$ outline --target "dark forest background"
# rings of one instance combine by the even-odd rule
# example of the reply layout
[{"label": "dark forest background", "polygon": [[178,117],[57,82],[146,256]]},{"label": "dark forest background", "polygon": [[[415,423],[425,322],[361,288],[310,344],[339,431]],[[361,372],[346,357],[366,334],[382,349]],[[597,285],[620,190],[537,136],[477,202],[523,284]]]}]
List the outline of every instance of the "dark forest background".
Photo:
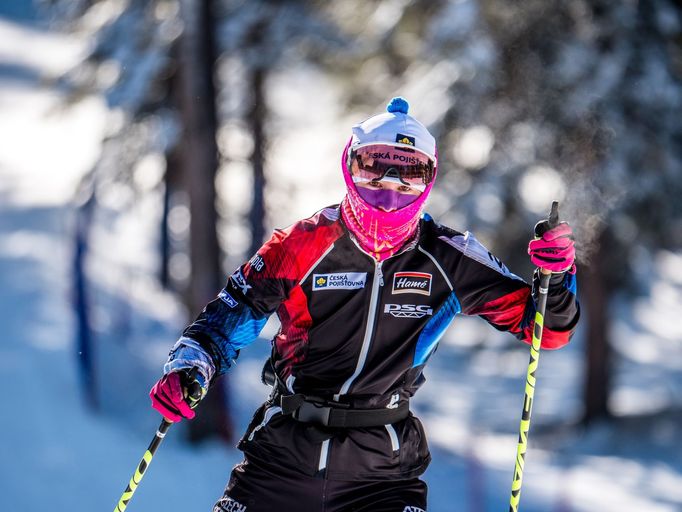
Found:
[{"label": "dark forest background", "polygon": [[[91,237],[93,223],[117,218],[139,201],[152,199],[159,208],[153,218],[157,248],[154,279],[185,302],[188,322],[213,298],[235,266],[253,254],[274,227],[280,227],[343,197],[338,160],[352,124],[381,111],[393,95],[404,95],[411,103],[413,112],[437,137],[440,156],[439,182],[426,209],[438,220],[459,230],[470,230],[519,275],[531,275],[525,248],[535,222],[545,216],[552,199],[561,200],[561,215],[575,227],[579,250],[579,295],[582,302],[585,343],[581,414],[573,420],[584,425],[603,419],[620,420],[610,406],[614,371],[622,361],[614,347],[614,304],[655,293],[649,280],[661,252],[682,249],[682,16],[679,3],[668,0],[613,1],[393,0],[298,1],[176,0],[43,0],[39,5],[54,26],[91,38],[91,49],[81,64],[59,79],[70,103],[92,94],[103,94],[111,113],[99,160],[73,193],[78,209],[74,274],[81,349],[96,346],[97,300],[89,288],[88,266],[98,254]],[[232,440],[227,381],[189,430],[193,440],[216,435]],[[324,119],[336,145],[322,144],[315,138],[290,140],[282,112],[293,112],[297,123]],[[97,369],[86,356],[81,361],[86,381],[96,382]],[[334,107],[329,115],[314,110],[320,96]],[[90,406],[98,408],[96,392],[87,393]],[[527,350],[510,339],[508,350]],[[295,177],[283,183],[285,166]]]}]

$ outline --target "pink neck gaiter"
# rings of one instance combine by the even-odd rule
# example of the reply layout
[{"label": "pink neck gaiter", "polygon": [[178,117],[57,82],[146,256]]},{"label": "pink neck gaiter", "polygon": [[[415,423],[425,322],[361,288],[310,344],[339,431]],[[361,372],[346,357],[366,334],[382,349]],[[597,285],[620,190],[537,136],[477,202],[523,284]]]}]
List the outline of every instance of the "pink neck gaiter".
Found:
[{"label": "pink neck gaiter", "polygon": [[379,189],[375,190],[356,186],[356,191],[366,203],[380,209],[387,211],[392,211],[401,209],[415,201],[420,196],[404,194],[393,190]]},{"label": "pink neck gaiter", "polygon": [[408,205],[395,211],[387,212],[379,209],[366,202],[359,194],[353,182],[347,164],[348,153],[351,142],[349,141],[344,150],[342,157],[342,171],[347,189],[347,193],[341,205],[341,214],[346,225],[356,238],[361,248],[378,261],[383,261],[398,252],[401,248],[416,232],[424,204],[435,180],[430,183],[419,197]]}]

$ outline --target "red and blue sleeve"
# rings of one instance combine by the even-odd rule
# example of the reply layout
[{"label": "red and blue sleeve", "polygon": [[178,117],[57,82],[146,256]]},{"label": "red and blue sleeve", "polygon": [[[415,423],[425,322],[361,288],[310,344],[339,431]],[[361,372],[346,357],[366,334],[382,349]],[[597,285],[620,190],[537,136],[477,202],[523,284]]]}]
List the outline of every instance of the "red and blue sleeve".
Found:
[{"label": "red and blue sleeve", "polygon": [[[536,298],[539,279],[536,271],[532,287],[522,279],[510,272],[506,266],[469,233],[445,240],[462,253],[454,270],[453,285],[464,314],[480,316],[498,330],[510,332],[526,343],[531,343],[534,323]],[[542,349],[557,349],[568,343],[578,321],[579,315],[579,307],[576,295],[576,286],[575,275],[566,273],[553,275],[550,281],[542,342]]]},{"label": "red and blue sleeve", "polygon": [[299,222],[285,229],[275,231],[272,236],[251,259],[242,265],[230,276],[224,289],[220,291],[217,298],[207,305],[194,322],[185,329],[183,336],[197,342],[213,361],[216,376],[225,373],[239,353],[240,349],[251,343],[258,337],[268,318],[290,295],[310,268],[343,232],[339,223],[324,215],[324,211],[310,218]]}]

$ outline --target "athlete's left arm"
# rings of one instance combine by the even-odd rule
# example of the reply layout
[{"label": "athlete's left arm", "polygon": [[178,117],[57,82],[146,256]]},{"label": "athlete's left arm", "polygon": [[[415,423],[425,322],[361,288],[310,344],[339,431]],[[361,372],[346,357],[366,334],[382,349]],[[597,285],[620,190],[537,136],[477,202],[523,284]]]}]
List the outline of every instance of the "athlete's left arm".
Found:
[{"label": "athlete's left arm", "polygon": [[[539,271],[535,272],[532,287],[522,279],[510,272],[506,266],[470,234],[462,235],[451,244],[459,249],[462,255],[455,269],[453,284],[463,313],[469,315],[477,315],[482,317],[497,329],[510,332],[525,342],[531,343],[539,281]],[[579,306],[576,295],[576,279],[573,273],[552,274],[549,287],[542,342],[542,348],[549,349],[560,348],[569,342],[579,318]]]}]

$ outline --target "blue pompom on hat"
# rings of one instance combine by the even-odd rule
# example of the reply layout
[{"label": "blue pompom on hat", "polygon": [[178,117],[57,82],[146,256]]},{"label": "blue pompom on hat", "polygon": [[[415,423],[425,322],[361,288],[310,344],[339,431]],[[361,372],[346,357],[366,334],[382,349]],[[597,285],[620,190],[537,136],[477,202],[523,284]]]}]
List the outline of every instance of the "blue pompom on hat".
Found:
[{"label": "blue pompom on hat", "polygon": [[399,96],[393,98],[389,103],[386,108],[387,112],[392,113],[398,112],[399,113],[407,114],[409,109],[409,104],[405,98]]},{"label": "blue pompom on hat", "polygon": [[393,98],[386,107],[387,112],[372,117],[352,127],[353,135],[351,145],[351,149],[373,144],[386,144],[396,146],[409,147],[418,150],[436,160],[436,148],[435,139],[429,132],[425,126],[408,114],[409,104],[405,98],[399,96]]}]

